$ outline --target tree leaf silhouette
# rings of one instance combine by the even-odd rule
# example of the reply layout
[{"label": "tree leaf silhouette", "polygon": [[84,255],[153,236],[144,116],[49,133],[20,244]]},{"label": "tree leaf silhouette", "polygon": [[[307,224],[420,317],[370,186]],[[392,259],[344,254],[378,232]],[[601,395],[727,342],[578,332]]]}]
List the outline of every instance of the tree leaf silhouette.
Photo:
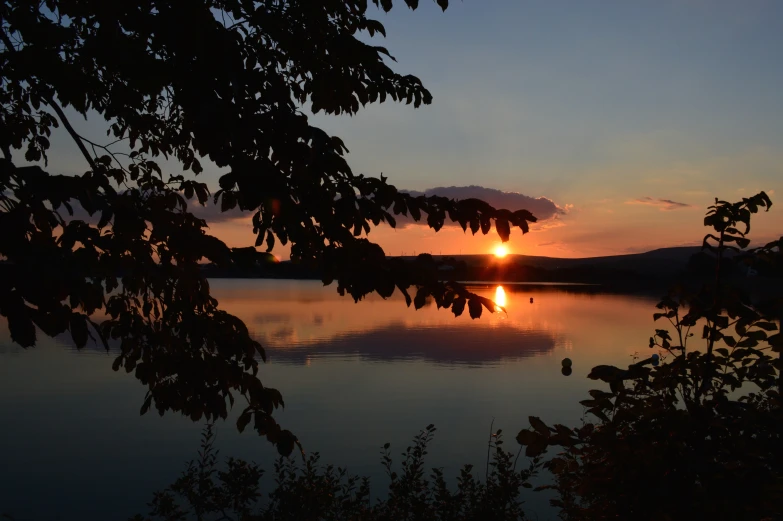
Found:
[{"label": "tree leaf silhouette", "polygon": [[[371,18],[370,4],[389,11],[393,1],[327,2],[315,9],[309,2],[166,1],[144,4],[54,0],[40,4],[11,0],[0,6],[0,75],[0,195],[0,314],[7,319],[13,341],[28,348],[36,342],[36,323],[47,336],[68,330],[75,346],[84,347],[94,331],[102,344],[117,353],[112,368],[134,374],[149,390],[142,410],[174,411],[194,419],[225,418],[237,392],[251,404],[242,426],[251,425],[286,454],[299,442],[272,418],[283,399],[262,385],[259,372],[266,353],[238,318],[222,310],[211,295],[203,264],[236,268],[247,262],[247,251],[228,248],[191,209],[196,203],[217,205],[222,212],[246,212],[252,219],[252,234],[246,243],[271,250],[278,244],[291,246],[291,261],[319,269],[325,281],[358,301],[374,291],[387,298],[397,289],[418,308],[428,299],[460,316],[466,304],[475,319],[488,304],[457,283],[440,281],[434,266],[391,259],[366,237],[374,225],[398,225],[393,215],[409,215],[438,231],[448,219],[487,234],[493,221],[503,242],[515,227],[526,234],[535,218],[528,212],[497,209],[481,201],[415,196],[398,190],[384,178],[354,174],[345,158],[348,149],[341,139],[316,127],[300,108],[336,115],[354,115],[363,105],[389,99],[418,106],[432,103],[432,95],[417,77],[392,70],[389,50],[364,40],[387,33],[380,22]],[[39,165],[17,166],[11,151],[24,150],[28,160],[47,164],[51,133],[59,128],[85,160],[83,175],[53,175]],[[80,135],[67,117],[74,112],[92,121],[106,121],[106,144]],[[219,190],[214,194],[196,177],[206,166],[220,168]],[[416,10],[419,2],[407,0],[405,5]],[[172,162],[183,168],[169,173]]]}]

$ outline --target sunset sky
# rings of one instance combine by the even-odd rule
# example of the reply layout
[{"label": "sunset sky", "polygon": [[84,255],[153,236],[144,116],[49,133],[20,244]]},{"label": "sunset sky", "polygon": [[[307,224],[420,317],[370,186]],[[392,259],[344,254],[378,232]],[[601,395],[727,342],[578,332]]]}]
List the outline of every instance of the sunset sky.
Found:
[{"label": "sunset sky", "polygon": [[[356,116],[315,116],[314,123],[343,139],[350,151],[348,160],[355,173],[387,176],[398,188],[461,197],[477,196],[534,211],[542,220],[528,236],[513,231],[509,248],[512,253],[570,257],[618,254],[701,242],[701,216],[714,197],[731,200],[766,190],[776,204],[770,213],[756,217],[753,238],[765,242],[783,235],[783,148],[783,68],[781,64],[783,3],[776,0],[671,0],[586,2],[582,1],[465,0],[454,2],[444,14],[433,2],[423,1],[415,13],[400,4],[388,14],[377,12],[389,37],[376,40],[397,58],[396,71],[418,75],[434,96],[434,104],[417,109],[392,103],[370,106]],[[436,234],[421,226],[408,225],[401,229],[379,228],[369,235],[390,254],[491,252],[498,242],[497,235],[473,237],[452,226]],[[224,219],[212,223],[212,230],[233,246],[253,244],[248,219]],[[72,144],[61,137],[53,141],[53,163],[76,172],[84,169]],[[206,181],[215,188],[219,173],[207,166]],[[101,135],[97,122],[80,123],[86,132]],[[438,187],[473,187],[433,191]],[[286,259],[286,250],[274,251]]]}]

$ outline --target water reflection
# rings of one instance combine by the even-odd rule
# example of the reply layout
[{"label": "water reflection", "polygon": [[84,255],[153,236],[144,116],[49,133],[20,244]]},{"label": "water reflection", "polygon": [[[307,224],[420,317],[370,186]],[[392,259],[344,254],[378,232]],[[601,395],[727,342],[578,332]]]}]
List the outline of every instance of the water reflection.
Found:
[{"label": "water reflection", "polygon": [[[479,320],[471,320],[467,313],[455,318],[450,311],[440,310],[430,301],[421,311],[406,307],[401,295],[386,300],[376,297],[370,297],[358,305],[348,298],[340,298],[333,289],[308,282],[288,282],[286,287],[272,281],[265,281],[263,297],[246,291],[247,284],[235,285],[234,281],[220,280],[213,284],[213,291],[223,308],[244,320],[251,332],[265,347],[272,362],[303,363],[322,357],[345,357],[379,361],[420,360],[445,364],[484,364],[529,357],[548,352],[564,342],[561,325],[522,308],[513,302],[523,301],[531,289],[507,291],[503,286],[472,288],[478,293],[491,298],[511,312],[490,314],[486,312]],[[552,291],[552,303],[560,298]]]},{"label": "water reflection", "polygon": [[[407,307],[398,293],[388,300],[373,295],[358,304],[337,294],[333,287],[324,287],[313,281],[294,281],[217,279],[212,281],[212,291],[223,309],[237,316],[247,324],[252,336],[262,343],[272,363],[309,364],[320,358],[337,357],[376,361],[419,360],[441,364],[492,364],[545,354],[559,347],[569,349],[574,343],[573,336],[581,331],[594,337],[601,334],[596,326],[627,311],[629,296],[603,295],[590,288],[495,285],[473,286],[471,290],[496,302],[507,312],[485,313],[480,319],[472,320],[466,312],[459,318],[429,302],[420,310]],[[53,340],[57,343],[74,350],[70,335],[65,333]],[[22,352],[21,348],[0,342],[0,353],[15,354]],[[102,346],[88,344],[86,351],[105,354]],[[8,334],[4,324],[0,324],[0,334]],[[616,321],[611,331],[615,336],[619,328]]]},{"label": "water reflection", "polygon": [[497,286],[495,293],[494,301],[498,306],[505,307],[507,306],[507,302],[505,290],[504,290],[503,286]]},{"label": "water reflection", "polygon": [[[442,364],[491,364],[545,354],[560,346],[570,346],[573,341],[565,331],[583,330],[596,336],[595,326],[627,305],[628,297],[601,295],[590,288],[548,288],[513,285],[488,285],[472,287],[473,291],[492,299],[506,309],[506,313],[484,314],[479,320],[471,320],[467,313],[456,319],[450,311],[440,310],[431,302],[419,311],[406,307],[403,298],[397,294],[386,300],[373,295],[356,305],[351,298],[341,298],[332,287],[323,287],[315,281],[238,281],[225,279],[213,282],[213,291],[223,308],[245,321],[254,337],[264,345],[272,363],[303,363],[325,357],[338,357],[380,361],[421,360]],[[535,305],[530,305],[535,294]]]},{"label": "water reflection", "polygon": [[472,331],[460,326],[411,327],[401,323],[394,323],[367,331],[349,332],[332,338],[315,349],[306,346],[283,349],[269,349],[269,358],[272,363],[279,362],[304,363],[321,357],[334,356],[350,357],[374,361],[422,360],[442,364],[463,364],[478,365],[533,356],[553,350],[558,343],[558,337],[543,331],[521,330],[510,324],[500,324],[490,332],[483,329]]},{"label": "water reflection", "polygon": [[[491,422],[512,433],[526,424],[527,415],[541,416],[554,423],[577,423],[585,410],[579,403],[597,383],[584,378],[593,365],[628,363],[633,352],[647,352],[646,339],[656,324],[651,319],[654,301],[625,296],[503,284],[506,313],[486,313],[478,321],[429,306],[415,312],[397,295],[387,301],[374,296],[359,304],[313,281],[226,280],[211,280],[211,286],[222,307],[241,318],[266,348],[271,363],[260,370],[263,383],[282,390],[287,407],[277,414],[280,421],[298,435],[309,451],[320,451],[323,461],[348,466],[352,473],[385,479],[377,457],[379,445],[388,441],[398,448],[407,446],[411,435],[431,422],[440,429],[426,465],[445,468],[448,475],[456,475],[459,463],[483,464],[486,456],[486,434]],[[68,348],[69,334],[55,341],[42,337],[37,348],[25,350],[11,346],[4,321],[0,321],[0,412],[6,420],[0,432],[0,462],[0,513],[9,511],[18,519],[54,519],[62,512],[83,520],[126,519],[143,508],[152,491],[175,480],[198,443],[201,426],[176,415],[138,417],[145,389],[131,374],[111,371],[112,356],[97,348],[77,352]],[[276,454],[272,446],[250,433],[238,434],[234,426],[239,407],[219,429],[219,445],[225,455],[256,460],[269,470]],[[500,300],[497,285],[471,288],[484,296]],[[561,376],[561,359],[573,359],[573,376]],[[546,519],[528,502],[532,518]]]}]

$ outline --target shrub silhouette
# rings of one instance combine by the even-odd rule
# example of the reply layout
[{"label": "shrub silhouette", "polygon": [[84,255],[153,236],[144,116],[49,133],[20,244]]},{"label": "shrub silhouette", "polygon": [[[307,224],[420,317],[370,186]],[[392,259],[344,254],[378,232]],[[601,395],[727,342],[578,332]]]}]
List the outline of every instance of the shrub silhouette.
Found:
[{"label": "shrub silhouette", "polygon": [[309,456],[300,464],[298,458],[279,458],[274,467],[276,487],[264,498],[258,482],[264,473],[257,465],[240,460],[228,459],[225,471],[218,470],[213,425],[208,423],[204,431],[198,459],[189,463],[179,479],[165,490],[154,493],[148,516],[138,515],[129,521],[158,521],[218,519],[236,521],[286,521],[343,520],[368,521],[419,520],[456,521],[491,520],[514,521],[525,519],[519,496],[521,488],[530,488],[530,479],[541,462],[534,458],[527,469],[516,470],[516,457],[503,449],[502,430],[492,433],[489,440],[486,476],[483,482],[475,479],[471,465],[464,465],[457,480],[456,490],[452,492],[447,485],[441,469],[433,469],[428,476],[424,464],[428,445],[432,442],[436,429],[432,424],[418,433],[402,455],[399,474],[395,469],[388,442],[381,450],[382,463],[390,480],[386,498],[371,502],[369,479],[348,475],[344,469],[321,464],[317,453]]},{"label": "shrub silhouette", "polygon": [[[673,330],[657,329],[648,346],[658,352],[623,369],[611,366],[595,366],[587,377],[610,384],[608,390],[590,390],[590,398],[581,402],[595,421],[573,429],[563,425],[548,426],[537,418],[530,418],[531,428],[520,431],[517,439],[529,456],[540,456],[553,446],[562,450],[543,465],[556,477],[552,487],[560,496],[552,502],[561,509],[562,520],[638,519],[647,520],[708,519],[745,520],[780,519],[783,514],[783,467],[782,338],[775,323],[783,313],[781,295],[762,301],[754,301],[740,289],[725,282],[722,272],[727,251],[733,253],[736,261],[753,265],[780,265],[781,240],[748,251],[751,214],[772,204],[764,192],[733,204],[716,200],[703,222],[714,230],[704,238],[704,250],[715,258],[713,280],[693,294],[676,287],[659,304],[654,319],[669,321]],[[695,334],[700,333],[703,349],[697,348]]]}]

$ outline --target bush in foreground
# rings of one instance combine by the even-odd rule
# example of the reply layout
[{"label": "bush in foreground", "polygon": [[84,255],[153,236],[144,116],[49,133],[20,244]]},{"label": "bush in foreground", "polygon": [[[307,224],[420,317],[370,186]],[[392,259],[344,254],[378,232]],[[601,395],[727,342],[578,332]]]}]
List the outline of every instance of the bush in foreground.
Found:
[{"label": "bush in foreground", "polygon": [[382,449],[382,462],[390,481],[385,499],[371,501],[369,479],[348,475],[344,469],[320,464],[318,453],[305,458],[279,458],[274,466],[275,488],[263,499],[259,483],[264,473],[256,464],[229,458],[225,470],[218,469],[212,424],[206,426],[197,460],[190,462],[180,478],[165,490],[155,493],[147,516],[137,515],[132,521],[224,520],[247,521],[364,520],[368,521],[415,520],[457,521],[462,520],[492,520],[515,521],[525,519],[519,496],[522,488],[532,488],[529,481],[540,464],[539,458],[533,458],[526,469],[516,470],[517,456],[503,449],[502,431],[493,432],[489,440],[487,468],[484,482],[474,478],[472,465],[462,467],[454,493],[447,485],[442,469],[434,469],[427,475],[423,460],[436,429],[432,424],[417,434],[402,456],[399,472],[395,471],[388,443]]}]

